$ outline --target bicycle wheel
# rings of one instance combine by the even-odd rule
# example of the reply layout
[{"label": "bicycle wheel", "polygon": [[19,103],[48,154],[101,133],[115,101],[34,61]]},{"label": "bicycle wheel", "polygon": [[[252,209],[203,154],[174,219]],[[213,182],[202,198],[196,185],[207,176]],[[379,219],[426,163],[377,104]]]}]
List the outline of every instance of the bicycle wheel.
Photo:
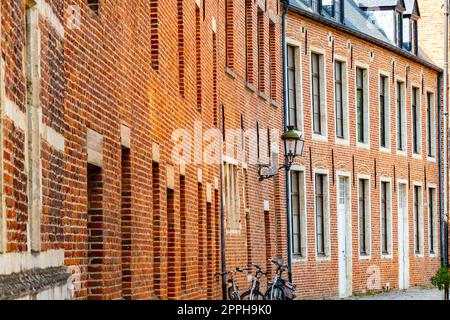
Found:
[{"label": "bicycle wheel", "polygon": [[266,300],[265,296],[260,292],[258,291],[253,291],[251,295],[249,290],[248,292],[243,293],[241,297],[241,300],[248,300],[255,301]]},{"label": "bicycle wheel", "polygon": [[277,286],[279,285],[273,287],[273,291],[272,288],[270,288],[268,289],[265,296],[266,300],[274,300],[278,301],[285,300],[285,294],[282,286]]},{"label": "bicycle wheel", "polygon": [[241,300],[241,298],[238,292],[233,291],[233,290],[231,286],[228,290],[228,293],[229,299],[233,301],[237,300]]}]

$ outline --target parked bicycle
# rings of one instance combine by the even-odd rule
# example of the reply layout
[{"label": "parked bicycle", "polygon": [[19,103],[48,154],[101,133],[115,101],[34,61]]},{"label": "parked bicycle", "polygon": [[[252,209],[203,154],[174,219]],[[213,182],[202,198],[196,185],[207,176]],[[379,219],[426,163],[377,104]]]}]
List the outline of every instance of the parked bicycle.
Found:
[{"label": "parked bicycle", "polygon": [[296,296],[295,295],[296,285],[287,281],[282,278],[283,273],[288,270],[288,266],[284,264],[281,260],[272,259],[271,262],[275,264],[277,268],[274,280],[268,283],[268,290],[266,291],[265,298],[268,300],[294,300]]},{"label": "parked bicycle", "polygon": [[243,273],[244,271],[243,269],[237,268],[230,271],[223,273],[216,273],[216,276],[230,275],[230,278],[226,281],[231,284],[230,285],[227,290],[229,300],[241,300],[241,296],[239,292],[239,287],[237,286],[235,277],[236,273]]},{"label": "parked bicycle", "polygon": [[[266,300],[265,296],[260,290],[261,277],[266,275],[267,273],[263,272],[261,268],[257,265],[256,264],[252,264],[252,265],[256,270],[256,271],[255,275],[252,275],[251,285],[249,290],[242,294],[241,299],[244,300]],[[252,271],[251,267],[248,271]]]}]

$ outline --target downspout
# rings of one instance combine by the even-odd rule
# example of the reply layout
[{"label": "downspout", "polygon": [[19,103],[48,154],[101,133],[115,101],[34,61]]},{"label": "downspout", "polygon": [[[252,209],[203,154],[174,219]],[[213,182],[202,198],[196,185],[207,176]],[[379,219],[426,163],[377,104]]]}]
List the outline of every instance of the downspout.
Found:
[{"label": "downspout", "polygon": [[[286,37],[286,16],[288,12],[289,8],[289,0],[283,0],[282,27],[282,50],[283,72],[283,97],[284,119],[284,130],[287,131],[288,121],[287,85],[287,70]],[[286,170],[286,193],[287,215],[287,248],[288,270],[288,274],[289,282],[292,282],[292,260],[291,237],[291,208],[290,197],[291,189],[290,174],[289,170]]]},{"label": "downspout", "polygon": [[444,13],[445,17],[444,24],[444,98],[443,96],[444,104],[443,112],[444,120],[444,125],[443,132],[444,136],[443,143],[443,158],[444,163],[443,168],[444,172],[444,176],[443,180],[444,184],[444,203],[443,224],[444,230],[443,234],[445,238],[444,241],[444,254],[443,258],[444,266],[448,266],[448,229],[447,225],[448,219],[448,51],[449,21],[449,0],[445,0],[444,5]]},{"label": "downspout", "polygon": [[441,72],[438,77],[438,104],[439,102],[438,111],[438,131],[440,134],[438,141],[438,146],[439,152],[438,156],[439,166],[439,185],[440,193],[439,191],[440,223],[440,246],[441,264],[446,267],[447,263],[445,257],[445,248],[446,244],[445,239],[445,235],[444,210],[443,206],[444,200],[442,189],[443,191],[443,168],[442,145],[443,145],[442,140],[442,123],[441,119],[442,111],[441,112],[442,104],[441,100],[442,98],[441,94],[442,86],[442,80],[443,76]]}]

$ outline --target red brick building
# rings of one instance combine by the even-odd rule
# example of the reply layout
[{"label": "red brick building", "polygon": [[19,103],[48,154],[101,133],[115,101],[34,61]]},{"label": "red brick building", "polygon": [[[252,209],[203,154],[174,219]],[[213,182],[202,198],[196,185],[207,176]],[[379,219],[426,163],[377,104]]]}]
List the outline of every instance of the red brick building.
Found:
[{"label": "red brick building", "polygon": [[[258,165],[283,163],[279,135],[284,129],[282,47],[282,4],[276,0],[181,1],[155,0],[100,1],[29,0],[1,3],[1,55],[0,66],[1,142],[0,299],[222,299],[221,280],[215,273],[256,263],[272,274],[274,270],[268,259],[275,257],[287,258],[288,240],[292,245],[294,280],[299,298],[331,298],[356,292],[427,284],[439,265],[438,216],[439,209],[438,152],[438,131],[433,129],[438,120],[439,69],[423,57],[396,47],[380,30],[367,35],[308,9],[303,0],[293,1],[287,17],[287,60],[288,96],[289,123],[305,134],[305,153],[292,168],[290,197],[293,217],[292,239],[288,239],[285,171],[281,171],[271,180],[259,181]],[[344,21],[354,14],[363,22],[369,21],[363,10],[347,0],[341,15]],[[384,135],[380,135],[379,98],[384,97]],[[397,135],[395,102],[399,99],[401,134]],[[402,191],[404,224],[398,224],[399,196]],[[402,274],[399,265],[399,243],[404,243],[403,258]],[[243,290],[248,284],[242,274],[238,283]],[[337,82],[343,94],[335,100]],[[336,100],[343,109],[336,118]],[[345,262],[338,251],[347,250]],[[345,291],[338,280],[345,278]],[[320,9],[330,9],[323,0]],[[384,83],[382,95],[378,83]]]}]

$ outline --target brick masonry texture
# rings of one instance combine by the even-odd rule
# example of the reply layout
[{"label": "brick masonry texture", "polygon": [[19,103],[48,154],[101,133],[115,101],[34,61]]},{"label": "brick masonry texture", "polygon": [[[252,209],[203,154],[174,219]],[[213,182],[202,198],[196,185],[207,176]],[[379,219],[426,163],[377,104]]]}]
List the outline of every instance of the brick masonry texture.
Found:
[{"label": "brick masonry texture", "polygon": [[[179,129],[185,129],[192,144],[200,144],[204,151],[211,145],[196,134],[196,126],[201,125],[204,132],[210,128],[260,130],[260,160],[270,156],[267,130],[283,132],[284,126],[282,87],[281,8],[278,0],[231,0],[217,2],[200,0],[102,0],[97,13],[88,7],[86,0],[63,0],[13,1],[1,0],[1,7],[1,173],[0,254],[35,254],[63,250],[65,268],[78,271],[74,299],[221,299],[221,282],[214,274],[221,271],[220,169],[218,165],[205,163],[185,164],[173,161],[172,152],[178,144],[171,135]],[[306,145],[304,157],[298,162],[305,167],[308,231],[307,260],[294,263],[294,277],[300,298],[335,298],[338,294],[336,188],[331,179],[332,170],[352,172],[352,155],[355,159],[355,174],[370,174],[372,184],[382,176],[438,185],[438,163],[412,158],[410,138],[407,157],[395,155],[395,109],[391,113],[391,153],[380,153],[378,143],[377,93],[379,68],[390,73],[392,59],[396,61],[395,74],[405,78],[406,66],[410,66],[409,83],[420,84],[422,71],[426,87],[437,93],[437,73],[386,50],[292,13],[288,17],[288,37],[301,45],[302,99]],[[237,153],[227,153],[225,162],[238,164],[237,182],[240,208],[238,228],[226,229],[225,245],[227,269],[258,264],[273,275],[275,270],[268,259],[275,257],[287,258],[285,175],[283,170],[272,180],[258,181],[258,166],[248,160],[239,164]],[[328,43],[329,32],[335,38],[335,54],[351,59],[347,46],[349,40],[354,45],[353,59],[370,65],[371,119],[370,150],[356,148],[354,124],[350,123],[350,146],[334,144],[334,108],[332,90],[327,91],[328,143],[312,141],[311,133],[309,62],[304,52],[312,46],[324,48],[326,59],[327,87],[332,88],[331,48]],[[396,194],[393,195],[393,258],[381,260],[380,247],[379,197],[378,188],[372,192],[372,257],[360,262],[356,253],[353,257],[353,292],[359,292],[367,289],[368,266],[380,267],[382,284],[389,282],[392,288],[398,287]],[[330,260],[318,262],[315,255],[314,196],[311,169],[328,169],[330,174]],[[26,4],[39,6],[39,54],[33,57],[39,61],[39,74],[27,75]],[[410,286],[426,284],[439,265],[439,257],[429,257],[426,236],[423,258],[410,254]],[[39,142],[34,144],[30,87],[34,76],[38,78],[39,122]],[[44,279],[54,276],[56,286],[65,280],[60,265],[46,270]],[[354,77],[349,76],[350,119],[355,119]],[[358,229],[356,188],[352,186],[352,227]],[[247,153],[256,154],[257,144],[246,140],[243,146]],[[249,286],[244,275],[239,275],[239,285],[243,289]],[[353,231],[353,252],[358,253],[358,238]],[[428,234],[426,200],[424,204],[425,230]],[[391,106],[395,105],[394,87],[391,83]],[[302,25],[308,29],[308,41],[301,33]],[[33,152],[38,148],[40,157],[33,163]],[[39,208],[37,216],[32,209],[36,198]],[[425,95],[422,95],[422,115],[425,115]],[[409,207],[412,208],[412,193],[409,189]],[[37,180],[29,173],[38,170]],[[31,229],[37,219],[38,231]],[[230,23],[225,27],[225,11]],[[412,106],[408,94],[407,111]],[[375,175],[374,158],[378,162]],[[37,233],[39,241],[30,236]],[[408,112],[408,131],[411,120]]]}]

